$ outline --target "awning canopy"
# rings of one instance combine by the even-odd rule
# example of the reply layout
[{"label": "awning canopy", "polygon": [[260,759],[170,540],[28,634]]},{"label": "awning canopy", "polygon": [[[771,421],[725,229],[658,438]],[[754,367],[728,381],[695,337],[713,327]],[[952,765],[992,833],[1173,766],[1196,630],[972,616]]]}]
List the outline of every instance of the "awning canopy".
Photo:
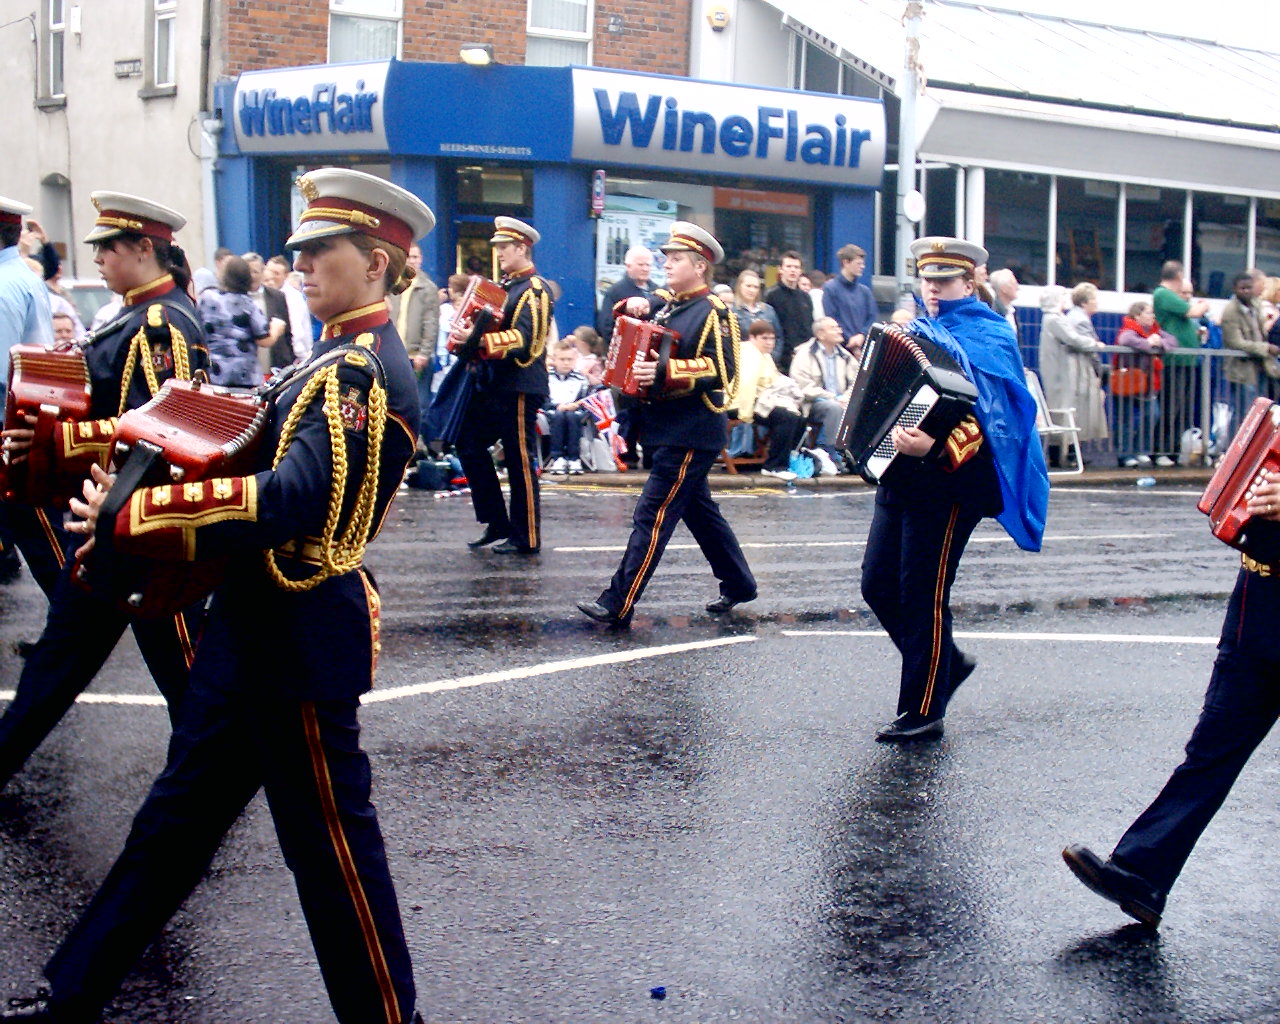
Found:
[{"label": "awning canopy", "polygon": [[[1280,133],[1280,54],[1225,45],[1210,41],[1003,9],[953,0],[924,0],[919,57],[929,86],[942,89],[1085,106]],[[767,0],[784,15],[785,23],[896,91],[903,67],[905,0]],[[1158,8],[1152,8],[1151,19],[1158,19]]]}]

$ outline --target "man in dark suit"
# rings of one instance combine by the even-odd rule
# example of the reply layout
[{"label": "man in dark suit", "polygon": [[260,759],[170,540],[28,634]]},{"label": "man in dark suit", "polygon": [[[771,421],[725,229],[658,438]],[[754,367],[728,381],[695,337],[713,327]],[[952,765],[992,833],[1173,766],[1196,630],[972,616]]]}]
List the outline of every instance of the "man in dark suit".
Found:
[{"label": "man in dark suit", "polygon": [[781,327],[781,332],[774,355],[774,362],[784,373],[789,365],[793,351],[808,340],[815,317],[813,305],[810,295],[800,289],[799,283],[803,270],[802,258],[797,251],[788,251],[783,254],[779,262],[777,283],[766,293],[764,301],[776,311]]},{"label": "man in dark suit", "polygon": [[642,246],[634,246],[627,250],[624,259],[626,275],[609,287],[602,300],[598,316],[597,330],[606,342],[612,337],[615,306],[620,302],[636,296],[647,298],[655,292],[650,280],[654,259],[650,250]]},{"label": "man in dark suit", "polygon": [[[271,325],[272,346],[260,351],[260,360],[264,351],[269,364],[262,368],[268,372],[293,363],[294,359],[292,340],[287,329],[289,322],[289,312],[286,297],[280,290],[265,285],[263,280],[265,265],[263,258],[255,252],[246,252],[242,257],[249,266],[251,275],[251,289],[249,294],[266,315]],[[279,328],[273,321],[279,320]]]}]

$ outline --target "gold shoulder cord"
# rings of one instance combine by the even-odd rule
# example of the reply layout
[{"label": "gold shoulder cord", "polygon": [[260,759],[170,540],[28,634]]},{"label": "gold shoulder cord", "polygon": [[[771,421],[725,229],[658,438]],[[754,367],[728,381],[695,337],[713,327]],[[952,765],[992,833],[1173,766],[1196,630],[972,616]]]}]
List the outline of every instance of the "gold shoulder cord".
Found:
[{"label": "gold shoulder cord", "polygon": [[[146,353],[141,361],[144,375],[150,395],[154,397],[161,388],[151,357],[145,326],[140,328],[131,340],[121,381],[121,389],[118,416],[126,411],[129,388],[141,354]],[[189,355],[185,337],[170,321],[168,325],[175,375],[178,379],[189,380],[191,375]],[[157,305],[148,310],[147,317],[151,327],[161,326],[161,308]]]},{"label": "gold shoulder cord", "polygon": [[338,529],[349,471],[345,433],[340,411],[338,366],[336,362],[317,370],[307,382],[286,419],[272,465],[273,470],[279,466],[293,439],[302,416],[322,390],[333,459],[333,473],[328,512],[319,545],[320,566],[314,574],[302,580],[290,579],[279,569],[274,550],[264,552],[268,574],[281,589],[291,592],[308,591],[329,578],[360,568],[368,541],[374,515],[380,471],[381,447],[387,416],[387,394],[375,376],[369,392],[368,453],[366,469],[346,530],[339,537]]},{"label": "gold shoulder cord", "polygon": [[[700,396],[705,406],[714,413],[725,413],[730,406],[739,376],[738,371],[740,352],[740,330],[737,316],[729,310],[727,317],[734,370],[732,378],[722,379],[722,392],[725,397],[724,405],[718,405],[711,400],[705,392]],[[709,333],[714,330],[716,342],[715,362],[723,376],[727,370],[723,347],[724,337],[720,322],[720,311],[725,308],[720,300],[712,299],[714,312],[705,320],[697,351],[701,356]]]},{"label": "gold shoulder cord", "polygon": [[[543,356],[545,349],[545,341],[549,328],[549,293],[539,280],[537,286],[532,282],[522,295],[512,317],[512,324],[517,323],[522,307],[529,302],[532,309],[532,323],[529,358],[523,361],[517,358],[513,360],[520,369],[527,368]],[[535,291],[537,296],[531,297]]]}]

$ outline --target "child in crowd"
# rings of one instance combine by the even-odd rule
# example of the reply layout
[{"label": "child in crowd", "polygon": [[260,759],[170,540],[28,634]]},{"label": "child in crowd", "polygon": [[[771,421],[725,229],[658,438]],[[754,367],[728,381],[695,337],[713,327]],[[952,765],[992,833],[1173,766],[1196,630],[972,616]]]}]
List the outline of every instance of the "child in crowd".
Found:
[{"label": "child in crowd", "polygon": [[550,448],[547,472],[553,474],[580,474],[584,471],[579,455],[583,424],[588,415],[582,408],[582,401],[591,389],[588,377],[574,369],[579,357],[578,348],[569,340],[563,339],[550,346],[549,395],[543,407],[549,425]]},{"label": "child in crowd", "polygon": [[605,347],[599,333],[590,325],[584,325],[575,329],[569,339],[574,345],[578,354],[575,369],[587,378],[593,389],[602,386],[603,380]]}]

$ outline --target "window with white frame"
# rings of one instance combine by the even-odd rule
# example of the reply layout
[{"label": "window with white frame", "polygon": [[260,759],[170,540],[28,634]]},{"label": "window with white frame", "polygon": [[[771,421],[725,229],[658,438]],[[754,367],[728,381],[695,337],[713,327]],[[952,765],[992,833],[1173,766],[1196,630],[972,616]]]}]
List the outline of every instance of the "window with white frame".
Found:
[{"label": "window with white frame", "polygon": [[43,58],[41,62],[40,93],[42,98],[61,99],[65,96],[64,67],[64,53],[66,6],[65,0],[47,0],[41,5],[42,23]]},{"label": "window with white frame", "polygon": [[398,58],[400,54],[402,23],[402,0],[330,0],[329,49],[329,61],[334,63]]},{"label": "window with white frame", "polygon": [[594,0],[528,0],[526,64],[543,66],[586,65],[591,63],[592,28],[594,17]]},{"label": "window with white frame", "polygon": [[151,84],[158,88],[176,85],[176,60],[175,56],[177,0],[152,0],[153,16],[153,44],[151,48],[152,70]]}]

